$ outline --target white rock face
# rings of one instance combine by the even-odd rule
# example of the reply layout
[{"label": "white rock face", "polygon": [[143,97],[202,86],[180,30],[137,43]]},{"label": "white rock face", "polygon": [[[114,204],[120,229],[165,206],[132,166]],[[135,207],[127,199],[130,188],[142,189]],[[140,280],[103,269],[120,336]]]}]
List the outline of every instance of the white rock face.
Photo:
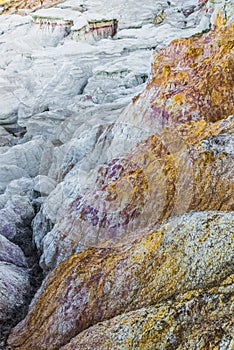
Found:
[{"label": "white rock face", "polygon": [[[83,93],[89,77],[94,77],[89,80],[86,92],[92,95],[95,103],[106,102],[105,99],[113,101],[122,96],[134,94],[131,88],[141,84],[149,72],[149,61],[150,53],[148,49],[165,45],[172,39],[183,36],[188,36],[207,27],[208,23],[208,16],[205,24],[206,13],[201,16],[198,6],[193,7],[191,15],[185,16],[183,12],[184,2],[180,1],[175,4],[171,2],[163,1],[156,5],[154,1],[149,1],[146,6],[134,1],[95,1],[91,0],[84,3],[87,10],[83,13],[76,9],[72,1],[57,5],[57,9],[43,9],[38,11],[31,16],[23,17],[17,15],[9,16],[1,16],[0,33],[1,31],[1,51],[0,66],[2,70],[0,85],[2,93],[0,119],[2,125],[11,125],[17,122],[25,127],[29,118],[37,114],[70,106],[74,103],[77,96]],[[68,34],[62,25],[56,26],[40,26],[34,23],[36,18],[46,18],[52,23],[60,18],[65,21],[73,20],[75,29],[90,20],[98,21],[115,18],[118,20],[118,32],[114,39],[108,39],[97,42],[74,42],[70,40]],[[164,20],[158,25],[153,24],[158,13],[163,11]],[[194,1],[188,1],[187,7],[193,5]],[[99,88],[104,93],[101,99]]]},{"label": "white rock face", "polygon": [[37,192],[42,196],[48,196],[56,186],[56,182],[52,179],[47,176],[43,175],[39,175],[34,179],[33,184],[33,190]]},{"label": "white rock face", "polygon": [[43,153],[44,146],[45,140],[41,137],[35,139],[28,142],[22,144],[16,145],[8,149],[0,155],[0,163],[1,161],[0,170],[0,192],[3,192],[8,184],[13,180],[18,178],[27,177],[34,177],[39,174],[41,158]]}]

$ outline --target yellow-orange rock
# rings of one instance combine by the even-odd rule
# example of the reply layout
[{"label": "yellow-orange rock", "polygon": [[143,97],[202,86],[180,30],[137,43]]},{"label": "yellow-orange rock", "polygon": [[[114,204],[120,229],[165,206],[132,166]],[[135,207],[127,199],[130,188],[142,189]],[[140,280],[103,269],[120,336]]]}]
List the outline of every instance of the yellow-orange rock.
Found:
[{"label": "yellow-orange rock", "polygon": [[168,217],[192,210],[233,210],[232,194],[234,189],[233,176],[234,166],[233,131],[233,114],[234,99],[233,76],[234,69],[233,58],[233,43],[234,23],[229,25],[191,38],[176,40],[156,55],[151,80],[142,94],[134,100],[122,117],[122,122],[140,129],[147,128],[154,134],[136,146],[133,150],[122,157],[113,159],[110,163],[96,170],[98,174],[93,183],[93,191],[78,195],[61,220],[45,238],[41,266],[48,271],[73,253],[111,238],[118,239],[127,234],[145,226],[161,222]]},{"label": "yellow-orange rock", "polygon": [[99,170],[100,174],[94,191],[83,196],[79,196],[72,204],[63,218],[47,236],[44,240],[44,251],[41,261],[44,269],[50,269],[75,252],[109,239],[114,240],[123,240],[129,233],[134,232],[138,229],[161,222],[168,217],[193,210],[234,210],[233,196],[234,190],[234,158],[233,137],[234,117],[211,124],[205,121],[190,122],[176,125],[172,128],[165,128],[159,136],[153,135],[125,156],[112,162]]},{"label": "yellow-orange rock", "polygon": [[60,2],[59,0],[9,0],[0,0],[0,4],[3,8],[2,14],[11,13],[9,14],[21,12],[19,11],[22,10],[31,10],[31,12],[32,12],[41,8],[48,8]]},{"label": "yellow-orange rock", "polygon": [[[233,103],[233,24],[202,35],[174,42],[167,48],[158,53],[153,68],[153,76],[145,91],[135,99],[122,117],[124,123],[151,131],[152,135],[135,147],[132,151],[100,168],[92,192],[79,195],[67,210],[64,217],[44,240],[44,252],[41,262],[46,269],[51,269],[64,259],[46,278],[34,299],[27,316],[11,333],[8,342],[10,350],[105,349],[166,349],[233,350],[233,316],[234,286],[233,282],[234,234],[234,212],[233,193],[234,157],[233,136],[234,130]],[[96,244],[83,252],[73,253]],[[168,220],[157,227],[164,219]]]},{"label": "yellow-orange rock", "polygon": [[91,349],[106,350],[112,349],[117,350],[121,349],[128,350],[136,349],[147,350],[151,349],[158,350],[166,349],[175,350],[188,350],[192,349],[203,350],[219,349],[232,350],[234,346],[233,329],[233,292],[230,294],[230,285],[226,284],[225,288],[221,288],[221,293],[218,289],[218,294],[211,290],[204,292],[198,290],[190,292],[180,296],[173,302],[164,303],[155,307],[144,308],[124,314],[98,324],[82,332],[74,338],[65,346],[60,349],[65,350],[73,350],[78,349],[87,350]]},{"label": "yellow-orange rock", "polygon": [[188,38],[175,40],[165,48],[155,54],[152,66],[152,78],[143,93],[134,98],[133,101],[126,110],[120,121],[147,131],[158,132],[166,125],[173,123],[202,120],[213,122],[225,118],[233,113],[234,90],[233,89],[233,72],[234,68],[233,55],[234,22],[230,25],[198,35]]},{"label": "yellow-orange rock", "polygon": [[[130,239],[124,244],[103,248],[91,248],[79,254],[74,255],[66,261],[62,263],[47,277],[35,299],[27,316],[12,332],[8,341],[10,349],[29,350],[51,350],[59,349],[82,331],[97,323],[127,312],[162,303],[152,314],[153,322],[146,327],[146,332],[155,332],[155,322],[163,318],[167,324],[170,320],[171,326],[164,325],[165,332],[173,332],[174,327],[178,345],[182,345],[187,335],[180,333],[195,313],[200,312],[193,324],[189,326],[192,332],[196,332],[197,326],[201,330],[200,335],[207,341],[206,329],[217,329],[214,322],[222,328],[222,334],[227,336],[231,326],[230,305],[233,301],[233,281],[231,276],[233,272],[234,244],[234,212],[194,212],[175,217],[159,227],[146,229],[135,238]],[[132,335],[126,331],[126,337],[134,341],[134,328],[139,330],[140,344],[150,342],[144,330],[144,324],[137,325],[137,319],[144,321],[141,310],[129,317],[124,315],[112,324],[126,322],[132,330]],[[226,295],[227,304],[222,311],[220,304],[222,299],[219,293]],[[191,316],[175,315],[177,311],[187,313],[191,307]],[[95,337],[99,337],[95,332],[91,343],[95,344]],[[211,340],[216,338],[216,331],[212,333]],[[103,349],[95,345],[92,349]],[[83,349],[78,343],[77,349]],[[209,297],[210,292],[216,295]],[[184,325],[180,325],[183,319]],[[109,327],[113,327],[110,321]],[[189,305],[188,310],[185,303]],[[213,307],[217,312],[216,316]],[[196,297],[194,302],[194,292]]]}]

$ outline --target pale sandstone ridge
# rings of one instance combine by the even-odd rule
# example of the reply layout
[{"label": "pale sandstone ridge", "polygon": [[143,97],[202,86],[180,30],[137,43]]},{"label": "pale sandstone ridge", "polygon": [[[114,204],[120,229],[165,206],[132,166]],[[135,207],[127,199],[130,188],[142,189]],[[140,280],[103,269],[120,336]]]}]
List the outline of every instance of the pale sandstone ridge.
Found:
[{"label": "pale sandstone ridge", "polygon": [[[9,338],[10,349],[34,350],[45,349],[59,349],[70,341],[72,342],[64,349],[74,349],[73,345],[81,343],[92,344],[94,349],[105,349],[117,339],[124,349],[138,349],[138,344],[147,349],[159,340],[158,348],[163,348],[163,341],[168,346],[174,342],[174,349],[186,347],[198,338],[198,349],[204,349],[203,345],[209,341],[210,350],[216,343],[221,344],[225,337],[229,339],[233,330],[231,307],[234,295],[233,285],[234,229],[234,212],[210,212],[194,212],[172,218],[160,226],[146,229],[124,243],[106,248],[91,248],[73,256],[58,266],[44,281],[31,306],[27,316],[12,332]],[[168,334],[167,341],[159,333],[154,341],[153,335],[161,329]],[[107,335],[100,344],[101,333],[96,333],[95,330],[104,328]],[[186,333],[179,334],[187,324],[192,332],[186,340]],[[99,322],[110,319],[121,314],[119,318],[97,325],[94,329],[89,327]],[[149,311],[150,315],[144,321],[144,314],[151,305],[156,305]],[[191,316],[197,312],[198,314],[191,325]],[[87,331],[71,341],[74,337],[85,329]],[[125,314],[134,310],[139,310],[133,313]],[[133,346],[129,347],[128,342],[132,342]],[[115,335],[111,333],[115,327]],[[224,307],[220,308],[223,301]],[[211,335],[207,334],[210,329]]]}]

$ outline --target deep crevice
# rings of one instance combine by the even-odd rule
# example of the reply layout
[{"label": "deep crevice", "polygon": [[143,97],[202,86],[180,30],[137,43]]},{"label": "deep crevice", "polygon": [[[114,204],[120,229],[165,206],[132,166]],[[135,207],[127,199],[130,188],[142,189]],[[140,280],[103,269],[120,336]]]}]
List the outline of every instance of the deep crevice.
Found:
[{"label": "deep crevice", "polygon": [[40,257],[34,244],[32,238],[32,229],[31,225],[32,221],[24,222],[24,226],[20,225],[17,228],[17,232],[16,237],[11,241],[20,247],[24,253],[28,265],[30,285],[30,290],[25,297],[24,304],[19,307],[15,307],[14,312],[7,317],[4,322],[0,322],[0,350],[7,350],[8,348],[6,343],[10,332],[13,327],[14,327],[27,315],[30,303],[35,294],[39,288],[43,280],[44,276],[43,272],[39,265],[39,259]]}]

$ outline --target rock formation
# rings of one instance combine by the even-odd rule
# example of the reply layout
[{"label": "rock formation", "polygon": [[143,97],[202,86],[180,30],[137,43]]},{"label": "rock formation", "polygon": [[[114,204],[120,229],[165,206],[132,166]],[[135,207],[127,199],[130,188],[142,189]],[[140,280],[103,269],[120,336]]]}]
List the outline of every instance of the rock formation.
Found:
[{"label": "rock formation", "polygon": [[[234,217],[233,212],[195,212],[172,218],[161,226],[148,228],[123,243],[111,247],[91,248],[73,256],[61,264],[47,277],[32,303],[30,311],[25,319],[13,331],[9,339],[10,349],[59,349],[66,344],[65,349],[86,348],[90,347],[95,349],[120,348],[128,349],[149,348],[155,344],[157,349],[170,346],[175,349],[189,348],[189,342],[198,343],[198,349],[202,349],[203,344],[209,344],[210,348],[227,340],[229,344],[233,329],[231,308],[233,295],[233,231]],[[186,333],[192,331],[187,340]],[[102,328],[107,336],[103,338]],[[221,303],[225,305],[222,310]],[[96,323],[109,320],[100,324]]]},{"label": "rock formation", "polygon": [[[85,247],[96,244],[108,238],[118,238],[141,227],[160,222],[173,215],[177,215],[192,210],[233,210],[232,192],[233,188],[233,117],[227,117],[233,112],[233,105],[229,102],[234,100],[233,89],[233,43],[230,39],[234,30],[233,23],[226,28],[207,33],[202,36],[176,41],[156,55],[151,80],[142,94],[134,99],[132,103],[121,116],[122,126],[117,119],[116,130],[125,125],[157,133],[145,140],[123,157],[116,157],[109,163],[97,169],[95,176],[92,174],[88,184],[92,190],[83,194],[79,193],[50,233],[44,239],[44,250],[41,260],[43,268],[53,268],[58,262]],[[112,142],[116,145],[117,131]],[[76,181],[81,181],[77,172]],[[138,139],[142,136],[139,130]]]},{"label": "rock formation", "polygon": [[71,0],[60,3],[45,0],[38,3],[33,1],[11,2],[0,7],[0,108],[0,349],[49,349],[210,349],[233,350],[233,231],[233,171],[234,167],[233,116],[233,25],[234,7],[233,0],[165,1],[148,1],[146,5],[137,0],[87,0],[83,3]]}]

